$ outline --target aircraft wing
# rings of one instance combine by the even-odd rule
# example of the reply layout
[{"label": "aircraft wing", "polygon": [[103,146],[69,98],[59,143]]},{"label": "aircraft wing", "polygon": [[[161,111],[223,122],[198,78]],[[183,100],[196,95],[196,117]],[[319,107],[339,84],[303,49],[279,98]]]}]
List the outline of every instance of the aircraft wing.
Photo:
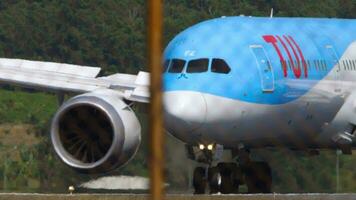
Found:
[{"label": "aircraft wing", "polygon": [[149,85],[149,73],[145,72],[139,72],[138,75],[120,74],[115,74],[105,77],[97,77],[100,71],[100,67],[93,67],[51,62],[34,61],[17,59],[0,58],[0,82],[8,84],[18,85],[24,87],[52,91],[65,92],[84,93],[103,88],[107,88],[123,92],[124,99],[140,102],[149,102],[149,93],[148,89]]}]

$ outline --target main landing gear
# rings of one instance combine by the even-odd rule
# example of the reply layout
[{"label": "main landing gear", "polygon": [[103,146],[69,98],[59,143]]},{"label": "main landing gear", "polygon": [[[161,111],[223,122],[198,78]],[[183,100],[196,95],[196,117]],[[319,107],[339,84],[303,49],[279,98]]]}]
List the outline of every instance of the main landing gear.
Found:
[{"label": "main landing gear", "polygon": [[[194,155],[195,160],[206,165],[203,167],[196,167],[193,174],[193,185],[195,194],[205,194],[208,189],[210,194],[222,193],[220,194],[232,194],[239,193],[239,187],[246,184],[249,193],[271,193],[272,183],[271,167],[265,162],[255,162],[250,160],[248,151],[242,150],[238,155],[238,163],[226,162],[220,162],[213,166],[213,161],[214,151],[204,150]],[[193,158],[192,154],[190,154],[189,158]]]}]

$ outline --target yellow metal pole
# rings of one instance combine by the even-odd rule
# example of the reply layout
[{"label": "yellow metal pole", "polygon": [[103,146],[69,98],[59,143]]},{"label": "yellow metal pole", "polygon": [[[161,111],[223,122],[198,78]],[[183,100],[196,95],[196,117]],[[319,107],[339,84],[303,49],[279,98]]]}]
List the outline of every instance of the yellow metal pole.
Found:
[{"label": "yellow metal pole", "polygon": [[162,200],[164,196],[163,190],[164,176],[163,178],[164,148],[164,134],[162,118],[162,80],[161,76],[162,72],[162,58],[161,60],[162,52],[162,0],[149,0],[148,7],[148,52],[149,58],[148,58],[150,73],[150,138],[150,178],[151,182],[150,186],[151,198],[153,200]]}]

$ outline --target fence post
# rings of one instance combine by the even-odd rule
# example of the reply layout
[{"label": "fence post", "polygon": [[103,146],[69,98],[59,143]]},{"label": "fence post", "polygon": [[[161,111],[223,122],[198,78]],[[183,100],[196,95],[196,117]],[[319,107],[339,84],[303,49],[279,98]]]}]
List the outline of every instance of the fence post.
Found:
[{"label": "fence post", "polygon": [[162,117],[162,65],[162,16],[163,18],[162,9],[162,0],[149,0],[148,5],[148,61],[150,73],[150,112],[149,116],[150,128],[150,184],[151,200],[162,200],[164,196],[163,190],[164,184],[163,172],[164,156],[164,135]]}]

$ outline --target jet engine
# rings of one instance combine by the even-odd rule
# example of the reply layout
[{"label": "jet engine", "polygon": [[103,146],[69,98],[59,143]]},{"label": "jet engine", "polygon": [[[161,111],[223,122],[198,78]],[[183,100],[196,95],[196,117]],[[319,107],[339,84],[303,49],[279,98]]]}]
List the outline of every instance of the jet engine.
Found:
[{"label": "jet engine", "polygon": [[105,89],[96,91],[73,97],[63,104],[54,116],[51,127],[51,137],[52,143],[56,152],[62,161],[72,168],[83,173],[102,173],[110,171],[127,163],[135,154],[138,149],[141,138],[141,126],[135,114],[132,110],[123,100],[121,94],[115,91]]}]

